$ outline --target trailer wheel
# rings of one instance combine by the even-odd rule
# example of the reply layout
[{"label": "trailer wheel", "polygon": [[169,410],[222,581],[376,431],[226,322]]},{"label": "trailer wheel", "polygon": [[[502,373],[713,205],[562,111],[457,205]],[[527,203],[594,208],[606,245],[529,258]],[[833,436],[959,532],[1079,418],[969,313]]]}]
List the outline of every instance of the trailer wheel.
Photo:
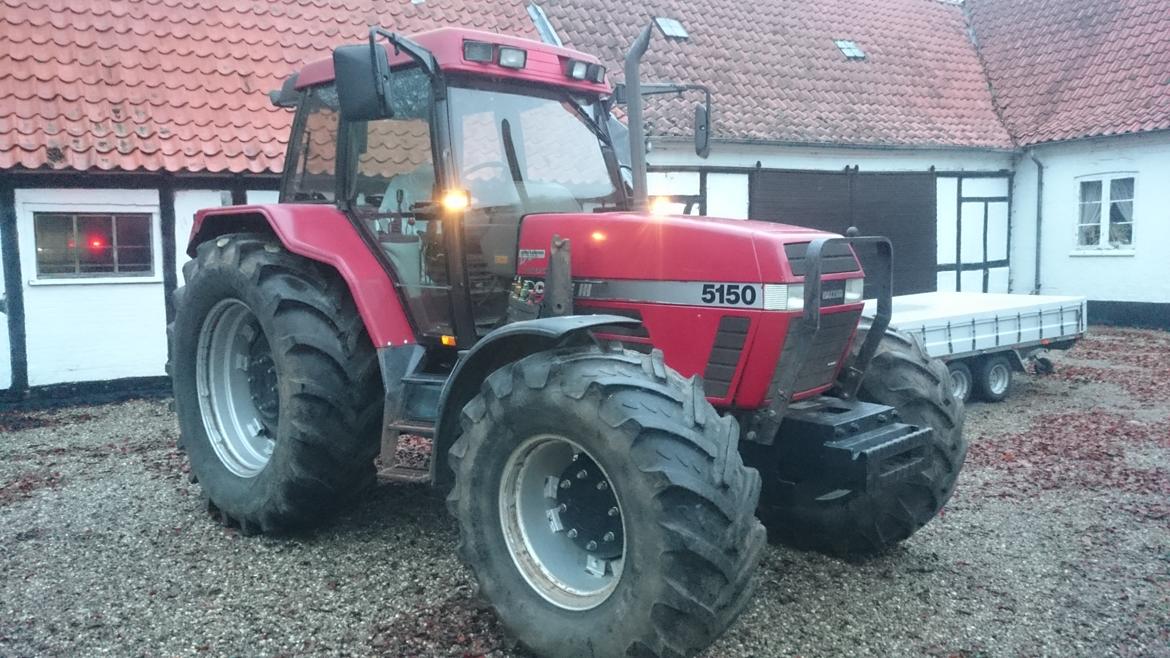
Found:
[{"label": "trailer wheel", "polygon": [[[904,540],[936,516],[952,494],[967,450],[967,441],[963,435],[964,403],[953,396],[947,368],[941,361],[931,358],[912,335],[888,329],[865,375],[858,397],[864,400],[894,407],[904,422],[933,428],[929,456],[921,471],[895,485],[874,492],[846,491],[836,495],[818,497],[807,488],[788,486],[775,475],[765,474],[761,511],[773,539],[804,550],[812,550],[842,556],[878,555]],[[864,324],[859,330],[853,349],[859,349],[869,328]]]},{"label": "trailer wheel", "polygon": [[239,525],[245,533],[287,530],[312,524],[373,481],[382,403],[381,382],[374,349],[344,282],[330,269],[290,253],[267,236],[235,233],[199,245],[196,259],[184,266],[186,285],[175,292],[177,312],[171,330],[174,340],[173,383],[182,444],[189,457],[192,473],[202,488],[210,511],[224,525]]},{"label": "trailer wheel", "polygon": [[964,402],[969,401],[973,385],[973,377],[970,367],[963,361],[953,361],[946,365],[948,367],[951,390],[954,397]]},{"label": "trailer wheel", "polygon": [[494,372],[462,413],[463,433],[449,451],[456,482],[447,502],[460,527],[459,553],[506,628],[540,656],[690,656],[709,645],[735,619],[753,594],[753,570],[765,543],[765,531],[753,515],[761,484],[757,472],[744,466],[737,450],[738,424],[731,417],[720,417],[706,400],[700,384],[664,367],[660,351],[651,355],[587,346],[537,353]]},{"label": "trailer wheel", "polygon": [[977,367],[976,387],[980,398],[988,402],[998,402],[1004,400],[1009,394],[1013,378],[1013,371],[1012,366],[1008,358],[1002,355],[991,355],[984,358]]}]

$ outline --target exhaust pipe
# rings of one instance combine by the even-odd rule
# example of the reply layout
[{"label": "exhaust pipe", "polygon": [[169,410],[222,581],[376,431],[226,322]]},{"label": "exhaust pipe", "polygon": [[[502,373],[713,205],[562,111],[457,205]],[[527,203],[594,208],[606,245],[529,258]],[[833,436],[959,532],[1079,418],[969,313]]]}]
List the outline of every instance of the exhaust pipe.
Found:
[{"label": "exhaust pipe", "polygon": [[647,172],[643,115],[643,103],[640,81],[640,62],[648,48],[652,32],[653,23],[643,28],[625,56],[624,68],[627,102],[627,120],[628,124],[633,196],[632,203],[634,212],[647,212],[648,206]]}]

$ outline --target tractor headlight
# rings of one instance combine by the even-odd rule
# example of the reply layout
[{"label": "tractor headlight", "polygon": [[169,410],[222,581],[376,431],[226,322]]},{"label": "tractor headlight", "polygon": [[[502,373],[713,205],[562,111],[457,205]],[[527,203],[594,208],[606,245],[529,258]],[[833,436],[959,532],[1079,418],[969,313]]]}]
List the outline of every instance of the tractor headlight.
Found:
[{"label": "tractor headlight", "polygon": [[860,278],[846,280],[844,299],[844,303],[848,304],[861,302],[863,298],[864,288],[864,279]]},{"label": "tractor headlight", "polygon": [[804,284],[764,284],[763,302],[765,310],[790,311],[798,311],[803,309],[804,303]]}]

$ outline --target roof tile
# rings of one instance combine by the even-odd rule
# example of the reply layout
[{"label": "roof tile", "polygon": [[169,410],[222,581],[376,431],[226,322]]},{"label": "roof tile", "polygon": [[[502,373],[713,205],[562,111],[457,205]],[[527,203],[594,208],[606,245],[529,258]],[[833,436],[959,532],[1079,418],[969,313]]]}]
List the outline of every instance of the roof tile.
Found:
[{"label": "roof tile", "polygon": [[0,129],[0,168],[26,168],[279,173],[292,113],[271,106],[266,94],[303,63],[324,57],[338,43],[360,41],[371,23],[410,33],[447,25],[462,25],[534,38],[536,34],[523,3],[486,0],[436,0],[416,5],[406,0],[262,0],[245,4],[231,0],[119,0],[84,4],[67,0],[0,0]]},{"label": "roof tile", "polygon": [[[667,44],[657,35],[644,61],[643,78],[709,85],[714,97],[714,133],[718,138],[744,141],[916,146],[1011,148],[1013,143],[996,114],[977,54],[968,37],[961,7],[935,0],[777,0],[753,3],[710,0],[630,2],[626,0],[547,0],[543,7],[567,45],[599,55],[619,80],[625,50],[653,14],[679,18],[692,36],[687,44]],[[649,100],[646,113],[658,134],[689,135],[690,112],[677,103]],[[866,53],[864,60],[848,60],[835,45],[835,39],[851,39]]]},{"label": "roof tile", "polygon": [[971,23],[1006,126],[1022,145],[1087,137],[1170,129],[1170,12],[1165,1],[1133,0],[1070,0],[1021,2],[1017,0],[968,0]]}]

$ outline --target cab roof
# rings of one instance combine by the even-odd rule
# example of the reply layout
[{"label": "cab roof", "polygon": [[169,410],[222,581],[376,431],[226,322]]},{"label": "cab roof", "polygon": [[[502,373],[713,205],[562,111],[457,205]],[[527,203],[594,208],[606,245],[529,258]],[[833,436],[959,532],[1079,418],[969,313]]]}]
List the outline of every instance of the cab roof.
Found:
[{"label": "cab roof", "polygon": [[[440,70],[445,73],[459,73],[540,83],[585,92],[608,94],[611,88],[607,82],[598,83],[570,78],[566,72],[566,63],[570,60],[582,61],[591,64],[600,64],[600,60],[594,56],[574,50],[519,37],[462,28],[441,28],[407,36],[433,54]],[[493,62],[477,62],[464,59],[462,46],[465,41],[484,42],[527,50],[526,66],[521,69],[505,68]],[[307,63],[296,77],[295,88],[300,89],[332,81],[334,77],[332,57]],[[404,64],[410,61],[406,54],[394,55],[389,55],[391,66]]]}]

